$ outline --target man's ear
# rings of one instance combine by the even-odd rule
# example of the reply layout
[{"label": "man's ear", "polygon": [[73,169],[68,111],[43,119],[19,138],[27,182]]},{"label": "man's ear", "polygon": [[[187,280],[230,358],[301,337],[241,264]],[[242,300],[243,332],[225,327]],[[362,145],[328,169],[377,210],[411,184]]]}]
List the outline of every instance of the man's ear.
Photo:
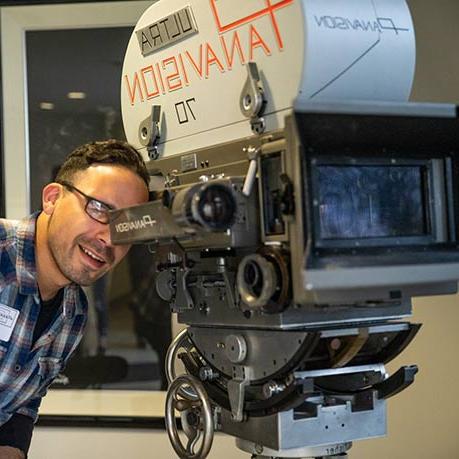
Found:
[{"label": "man's ear", "polygon": [[54,211],[55,205],[58,199],[63,193],[63,189],[62,185],[53,182],[45,186],[42,192],[42,204],[43,210],[47,215],[51,215]]}]

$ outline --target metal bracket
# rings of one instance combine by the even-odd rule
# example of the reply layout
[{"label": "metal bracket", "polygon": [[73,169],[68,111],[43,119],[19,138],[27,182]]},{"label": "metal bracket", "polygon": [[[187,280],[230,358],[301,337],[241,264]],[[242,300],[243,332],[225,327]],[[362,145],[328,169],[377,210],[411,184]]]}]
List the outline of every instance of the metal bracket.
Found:
[{"label": "metal bracket", "polygon": [[245,388],[249,385],[249,381],[246,376],[244,379],[237,378],[229,381],[228,380],[227,387],[231,411],[233,421],[238,422],[242,422],[244,418],[243,414],[243,410],[245,397]]},{"label": "metal bracket", "polygon": [[372,387],[377,390],[378,398],[381,399],[387,399],[397,394],[402,391],[414,382],[415,376],[418,371],[418,367],[415,365],[401,367],[398,371],[382,382]]},{"label": "metal bracket", "polygon": [[188,289],[187,278],[191,271],[193,264],[187,257],[186,252],[177,239],[174,238],[164,245],[156,244],[154,252],[156,256],[156,271],[161,272],[157,277],[157,291],[161,298],[171,302],[171,308],[173,312],[178,312],[194,308],[194,301]]},{"label": "metal bracket", "polygon": [[343,348],[335,352],[333,349],[330,349],[331,355],[331,368],[339,368],[343,367],[353,359],[357,355],[368,340],[369,336],[368,328],[360,328],[356,336],[349,337]]},{"label": "metal bracket", "polygon": [[225,294],[227,299],[227,303],[230,309],[234,309],[238,307],[239,301],[240,299],[238,293],[236,288],[235,290],[235,273],[227,271],[226,262],[224,258],[220,258],[217,270],[222,275],[225,287]]},{"label": "metal bracket", "polygon": [[262,117],[266,104],[264,89],[260,77],[257,65],[255,62],[249,62],[247,65],[248,76],[241,93],[240,102],[240,108],[244,116],[250,119],[251,128],[253,133],[260,134],[264,132],[266,127],[265,121]]},{"label": "metal bracket", "polygon": [[187,268],[175,268],[176,284],[176,295],[172,305],[172,311],[177,312],[185,310],[194,308],[194,302],[192,297],[188,290],[187,283],[187,278],[191,270]]},{"label": "metal bracket", "polygon": [[249,165],[247,173],[244,182],[242,192],[246,197],[250,196],[252,189],[256,179],[258,167],[258,159],[260,156],[261,152],[260,148],[256,148],[252,146],[245,147],[243,150],[247,155],[249,161]]},{"label": "metal bracket", "polygon": [[228,271],[224,271],[222,274],[224,280],[226,297],[228,298],[227,302],[230,308],[231,309],[235,309],[238,307],[240,299],[238,291],[235,287],[235,273],[229,273]]},{"label": "metal bracket", "polygon": [[160,129],[161,109],[161,105],[153,105],[150,116],[149,116],[141,122],[139,126],[138,135],[139,141],[142,146],[146,147],[149,155],[150,159],[155,160],[159,157],[158,149],[157,145],[160,138]]}]

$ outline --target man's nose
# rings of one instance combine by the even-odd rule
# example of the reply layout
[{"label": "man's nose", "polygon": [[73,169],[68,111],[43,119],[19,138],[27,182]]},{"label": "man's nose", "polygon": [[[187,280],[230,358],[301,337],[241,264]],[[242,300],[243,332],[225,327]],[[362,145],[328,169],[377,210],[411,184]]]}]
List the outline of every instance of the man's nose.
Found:
[{"label": "man's nose", "polygon": [[113,247],[112,240],[111,242],[110,226],[107,224],[100,224],[100,226],[99,230],[97,234],[97,239],[101,242],[107,247]]}]

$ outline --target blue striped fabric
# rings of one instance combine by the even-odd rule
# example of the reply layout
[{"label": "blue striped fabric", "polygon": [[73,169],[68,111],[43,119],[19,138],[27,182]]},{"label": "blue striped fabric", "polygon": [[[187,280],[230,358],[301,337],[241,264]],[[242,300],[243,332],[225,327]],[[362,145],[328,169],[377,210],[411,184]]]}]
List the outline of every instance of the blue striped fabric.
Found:
[{"label": "blue striped fabric", "polygon": [[40,298],[36,280],[35,251],[34,241],[36,221],[38,213],[20,221],[0,219],[0,304],[19,310],[19,315],[9,342],[0,340],[0,426],[8,421],[14,413],[26,415],[36,421],[42,397],[46,394],[48,386],[57,375],[63,371],[66,363],[81,339],[87,315],[87,300],[81,288],[75,284],[71,284],[65,288],[61,312],[56,319],[32,347],[33,332],[40,309]]}]

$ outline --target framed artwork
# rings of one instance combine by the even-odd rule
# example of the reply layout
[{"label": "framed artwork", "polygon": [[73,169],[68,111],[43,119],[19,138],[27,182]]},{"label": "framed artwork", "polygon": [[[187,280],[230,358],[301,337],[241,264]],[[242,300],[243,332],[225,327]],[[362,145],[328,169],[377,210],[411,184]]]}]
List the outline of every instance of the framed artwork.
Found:
[{"label": "framed artwork", "polygon": [[[2,82],[3,101],[4,144],[5,212],[7,218],[21,218],[41,208],[41,188],[53,179],[60,164],[75,147],[89,141],[113,138],[124,139],[119,100],[121,73],[124,53],[135,23],[153,1],[116,1],[110,2],[36,5],[6,6],[1,8]],[[171,337],[171,319],[168,305],[156,297],[152,256],[147,246],[135,246],[123,263],[108,277],[102,279],[87,291],[90,307],[87,327],[83,341],[64,372],[51,387],[43,401],[40,413],[43,422],[58,422],[71,419],[76,423],[84,419],[91,421],[141,423],[147,420],[162,419],[165,381],[163,360]]]},{"label": "framed artwork", "polygon": [[[4,218],[5,216],[5,208],[4,199],[5,195],[4,188],[3,161],[3,150],[0,150],[0,218]],[[1,91],[0,93],[0,99],[1,97]]]}]

